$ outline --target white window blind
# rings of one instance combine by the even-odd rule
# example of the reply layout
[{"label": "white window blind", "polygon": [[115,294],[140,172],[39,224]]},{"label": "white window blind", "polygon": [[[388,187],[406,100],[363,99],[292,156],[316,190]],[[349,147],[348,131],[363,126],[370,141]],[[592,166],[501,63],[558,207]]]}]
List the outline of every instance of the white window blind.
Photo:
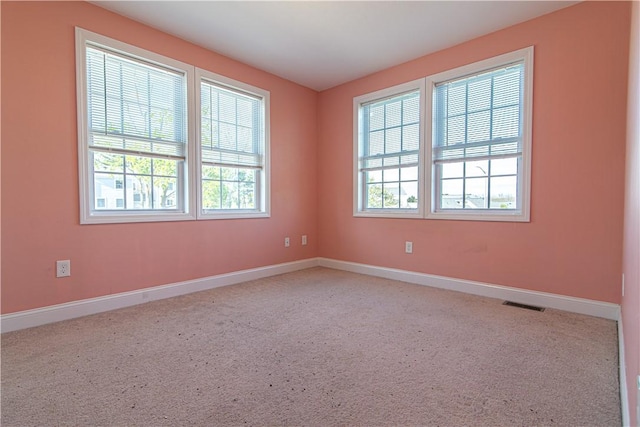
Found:
[{"label": "white window blind", "polygon": [[150,157],[158,157],[184,160],[187,137],[186,78],[182,73],[126,56],[94,46],[87,46],[86,53],[87,106],[88,110],[89,146],[93,151],[107,151],[115,153],[144,155]]},{"label": "white window blind", "polygon": [[364,131],[364,142],[361,171],[381,170],[387,168],[396,168],[400,165],[407,166],[417,166],[419,158],[420,92],[416,91],[395,97],[362,105],[362,116]]},{"label": "white window blind", "polygon": [[201,73],[200,86],[200,164],[201,169],[200,216],[222,218],[231,215],[266,216],[268,210],[267,125],[266,112],[269,94],[265,91],[227,78],[209,73]]},{"label": "white window blind", "polygon": [[466,160],[483,160],[503,157],[518,156],[522,154],[522,124],[524,63],[517,63],[472,76],[436,84],[434,91],[434,123],[433,160],[436,164]]},{"label": "white window blind", "polygon": [[262,99],[255,96],[202,81],[201,86],[201,146],[202,164],[212,166],[235,167],[262,169],[264,165],[263,158],[264,135]]}]

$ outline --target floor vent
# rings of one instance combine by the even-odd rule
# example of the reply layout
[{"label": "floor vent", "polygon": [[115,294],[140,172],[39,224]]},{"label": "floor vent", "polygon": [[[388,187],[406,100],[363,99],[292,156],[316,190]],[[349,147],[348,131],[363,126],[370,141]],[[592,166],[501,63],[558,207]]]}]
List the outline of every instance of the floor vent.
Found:
[{"label": "floor vent", "polygon": [[503,305],[511,306],[521,308],[531,310],[542,312],[546,309],[545,308],[528,305],[509,301],[505,301],[504,300]]}]

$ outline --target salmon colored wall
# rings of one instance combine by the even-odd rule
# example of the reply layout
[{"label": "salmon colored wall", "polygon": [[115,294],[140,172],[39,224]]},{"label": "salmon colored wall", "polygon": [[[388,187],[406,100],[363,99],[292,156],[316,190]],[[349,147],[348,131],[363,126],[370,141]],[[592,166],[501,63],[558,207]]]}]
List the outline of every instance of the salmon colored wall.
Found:
[{"label": "salmon colored wall", "polygon": [[[309,258],[317,255],[316,142],[316,92],[235,61],[84,2],[2,2],[2,197],[2,314],[251,268]],[[271,218],[102,225],[80,225],[78,189],[74,25],[198,66],[271,91]],[[55,260],[71,259],[72,277],[55,279]],[[301,234],[309,235],[309,246],[300,246]],[[292,237],[292,247],[284,248],[284,236]]]},{"label": "salmon colored wall", "polygon": [[[318,112],[319,121],[318,162],[320,256],[355,262],[618,303],[621,297],[622,223],[623,209],[627,63],[629,42],[630,2],[585,2],[380,72],[320,93]],[[404,219],[354,218],[352,214],[352,103],[353,97],[521,48],[535,45],[531,223],[511,223]],[[413,254],[404,254],[404,241],[413,241]]]},{"label": "salmon colored wall", "polygon": [[637,407],[638,392],[636,379],[640,372],[640,2],[633,2],[631,41],[629,60],[629,80],[627,122],[626,182],[624,234],[623,271],[625,278],[625,294],[622,300],[622,320],[625,352],[626,376],[631,421],[631,425],[638,426],[640,421],[637,417]]}]

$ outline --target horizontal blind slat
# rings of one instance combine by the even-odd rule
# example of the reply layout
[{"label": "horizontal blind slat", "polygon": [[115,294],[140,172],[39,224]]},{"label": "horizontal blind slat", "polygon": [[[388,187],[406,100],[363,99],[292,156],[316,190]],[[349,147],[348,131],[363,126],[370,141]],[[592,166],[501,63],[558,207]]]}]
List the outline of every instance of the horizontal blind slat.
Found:
[{"label": "horizontal blind slat", "polygon": [[203,80],[201,84],[201,160],[204,165],[260,169],[264,167],[263,141],[264,137],[262,102],[262,98],[254,95]]},{"label": "horizontal blind slat", "polygon": [[161,140],[152,140],[126,135],[108,135],[97,133],[90,133],[89,138],[89,144],[90,148],[97,148],[117,150],[135,153],[143,153],[159,155],[172,156],[183,158],[185,157],[185,144],[181,143],[169,142]]},{"label": "horizontal blind slat", "polygon": [[503,140],[486,141],[475,143],[448,145],[450,146],[438,146],[433,148],[433,161],[448,160],[463,160],[466,158],[472,158],[485,157],[489,158],[498,156],[520,154],[522,153],[522,140],[519,138],[507,138]]},{"label": "horizontal blind slat", "polygon": [[140,60],[93,46],[88,46],[86,55],[87,73],[88,121],[91,147],[114,148],[151,154],[183,157],[184,147],[186,143],[186,90],[184,74]]}]

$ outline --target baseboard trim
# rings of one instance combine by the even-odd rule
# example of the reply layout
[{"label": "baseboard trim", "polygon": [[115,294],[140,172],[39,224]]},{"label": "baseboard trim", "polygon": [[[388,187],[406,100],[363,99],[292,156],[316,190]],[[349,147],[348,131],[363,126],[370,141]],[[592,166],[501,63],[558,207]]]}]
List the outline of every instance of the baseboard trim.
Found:
[{"label": "baseboard trim", "polygon": [[319,266],[407,282],[427,286],[494,298],[508,300],[519,303],[556,309],[615,320],[620,324],[619,316],[620,306],[615,304],[515,288],[441,276],[343,261],[326,258],[310,258],[303,260],[245,270],[133,291],[7,314],[0,316],[0,329],[2,333],[9,332],[131,306],[157,300],[244,282]]},{"label": "baseboard trim", "polygon": [[620,393],[622,424],[623,427],[630,426],[630,411],[628,397],[628,392],[626,374],[625,349],[624,343],[623,324],[622,317],[621,315],[617,322],[618,328],[618,339],[619,361],[619,371]]},{"label": "baseboard trim", "polygon": [[0,316],[0,329],[2,333],[9,332],[75,318],[131,306],[153,301],[244,282],[318,266],[318,258],[312,258],[303,260],[262,267],[213,276],[122,293],[72,302],[8,314]]},{"label": "baseboard trim", "polygon": [[504,286],[428,274],[369,265],[324,258],[318,258],[318,265],[325,267],[407,282],[432,287],[462,292],[475,295],[506,300],[529,305],[556,309],[614,320],[619,320],[620,306],[616,304],[535,291],[526,290]]}]

